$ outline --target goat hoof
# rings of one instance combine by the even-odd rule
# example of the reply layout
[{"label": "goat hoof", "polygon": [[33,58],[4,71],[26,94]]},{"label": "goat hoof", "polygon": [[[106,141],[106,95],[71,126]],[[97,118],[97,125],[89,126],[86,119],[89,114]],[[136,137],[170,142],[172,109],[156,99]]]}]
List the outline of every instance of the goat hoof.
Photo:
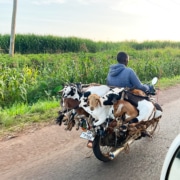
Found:
[{"label": "goat hoof", "polygon": [[152,135],[150,134],[146,131],[147,132],[142,132],[141,135],[143,137],[148,137],[152,138]]}]

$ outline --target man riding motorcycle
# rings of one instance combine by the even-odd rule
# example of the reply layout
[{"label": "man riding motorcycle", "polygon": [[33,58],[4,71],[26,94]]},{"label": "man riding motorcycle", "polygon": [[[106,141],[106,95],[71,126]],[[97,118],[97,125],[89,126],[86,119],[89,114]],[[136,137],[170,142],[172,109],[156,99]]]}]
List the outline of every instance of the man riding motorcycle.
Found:
[{"label": "man riding motorcycle", "polygon": [[[118,63],[110,66],[109,72],[107,76],[107,85],[110,86],[123,87],[139,89],[143,91],[148,94],[150,91],[152,95],[154,93],[155,93],[154,87],[149,85],[143,84],[141,82],[136,74],[132,68],[127,67],[129,60],[129,56],[124,52],[119,52],[117,55],[117,59]],[[132,120],[131,123],[135,123],[139,121],[139,120],[140,119],[136,118]],[[143,112],[143,109],[137,109],[140,111],[142,110]]]},{"label": "man riding motorcycle", "polygon": [[148,92],[153,90],[153,86],[143,85],[140,81],[136,74],[133,70],[133,69],[127,67],[129,60],[129,56],[124,52],[120,52],[117,54],[117,58],[118,64],[111,65],[109,71],[109,72],[107,76],[107,84],[108,86],[125,87],[139,89],[145,92]]}]

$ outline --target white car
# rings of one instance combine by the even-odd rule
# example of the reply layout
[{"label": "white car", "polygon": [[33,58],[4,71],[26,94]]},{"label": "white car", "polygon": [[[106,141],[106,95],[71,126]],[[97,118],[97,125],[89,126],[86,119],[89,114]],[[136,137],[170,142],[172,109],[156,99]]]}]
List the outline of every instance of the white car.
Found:
[{"label": "white car", "polygon": [[160,180],[180,180],[180,133],[173,141],[169,149],[165,158],[165,160],[162,168]]}]

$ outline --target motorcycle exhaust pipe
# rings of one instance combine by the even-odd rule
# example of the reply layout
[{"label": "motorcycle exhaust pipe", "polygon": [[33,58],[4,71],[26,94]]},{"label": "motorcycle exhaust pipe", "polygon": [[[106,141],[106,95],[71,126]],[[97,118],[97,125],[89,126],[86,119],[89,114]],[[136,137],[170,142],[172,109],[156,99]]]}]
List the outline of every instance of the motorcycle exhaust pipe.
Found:
[{"label": "motorcycle exhaust pipe", "polygon": [[117,157],[120,152],[124,150],[124,147],[120,147],[122,148],[119,148],[114,151],[109,153],[109,157],[112,161],[115,157]]},{"label": "motorcycle exhaust pipe", "polygon": [[126,147],[133,143],[135,140],[133,139],[128,140],[126,143],[125,143],[123,147],[118,148],[114,151],[109,153],[109,158],[112,160],[118,156],[120,152],[122,152],[125,148]]}]

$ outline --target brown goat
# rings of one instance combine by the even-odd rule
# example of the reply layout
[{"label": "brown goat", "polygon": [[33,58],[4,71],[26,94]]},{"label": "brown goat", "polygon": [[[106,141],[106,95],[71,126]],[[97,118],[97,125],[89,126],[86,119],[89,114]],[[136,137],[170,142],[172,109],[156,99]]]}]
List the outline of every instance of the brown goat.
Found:
[{"label": "brown goat", "polygon": [[90,106],[90,110],[93,111],[94,109],[95,108],[99,106],[103,106],[101,104],[100,98],[101,97],[96,94],[91,94],[88,98],[87,104]]},{"label": "brown goat", "polygon": [[135,95],[142,96],[147,96],[145,92],[139,89],[133,89],[129,91]]},{"label": "brown goat", "polygon": [[87,118],[89,115],[83,108],[79,107],[78,107],[80,102],[77,100],[70,98],[65,98],[64,101],[64,107],[67,109],[75,109],[75,111],[76,111],[78,115],[85,115]]},{"label": "brown goat", "polygon": [[[80,129],[79,128],[80,120],[82,118],[88,118],[89,120],[89,115],[83,108],[79,107],[78,107],[80,102],[77,100],[70,98],[64,98],[63,101],[63,108],[66,109],[71,109],[71,110],[72,111],[69,111],[65,113],[64,112],[63,123],[64,121],[66,125],[67,123],[67,128],[65,129],[70,130],[71,130],[74,125],[76,125],[76,130]],[[77,113],[73,116],[72,116],[73,111],[72,110],[73,108],[75,111]],[[70,119],[71,115],[73,118],[74,119]]]},{"label": "brown goat", "polygon": [[78,107],[80,102],[77,100],[70,98],[64,98],[63,101],[63,108],[69,109],[73,109]]},{"label": "brown goat", "polygon": [[115,102],[113,106],[114,108],[114,116],[117,117],[122,117],[120,116],[125,115],[125,122],[128,122],[134,118],[138,116],[138,112],[136,108],[131,104],[128,102],[124,100],[119,100]]}]

